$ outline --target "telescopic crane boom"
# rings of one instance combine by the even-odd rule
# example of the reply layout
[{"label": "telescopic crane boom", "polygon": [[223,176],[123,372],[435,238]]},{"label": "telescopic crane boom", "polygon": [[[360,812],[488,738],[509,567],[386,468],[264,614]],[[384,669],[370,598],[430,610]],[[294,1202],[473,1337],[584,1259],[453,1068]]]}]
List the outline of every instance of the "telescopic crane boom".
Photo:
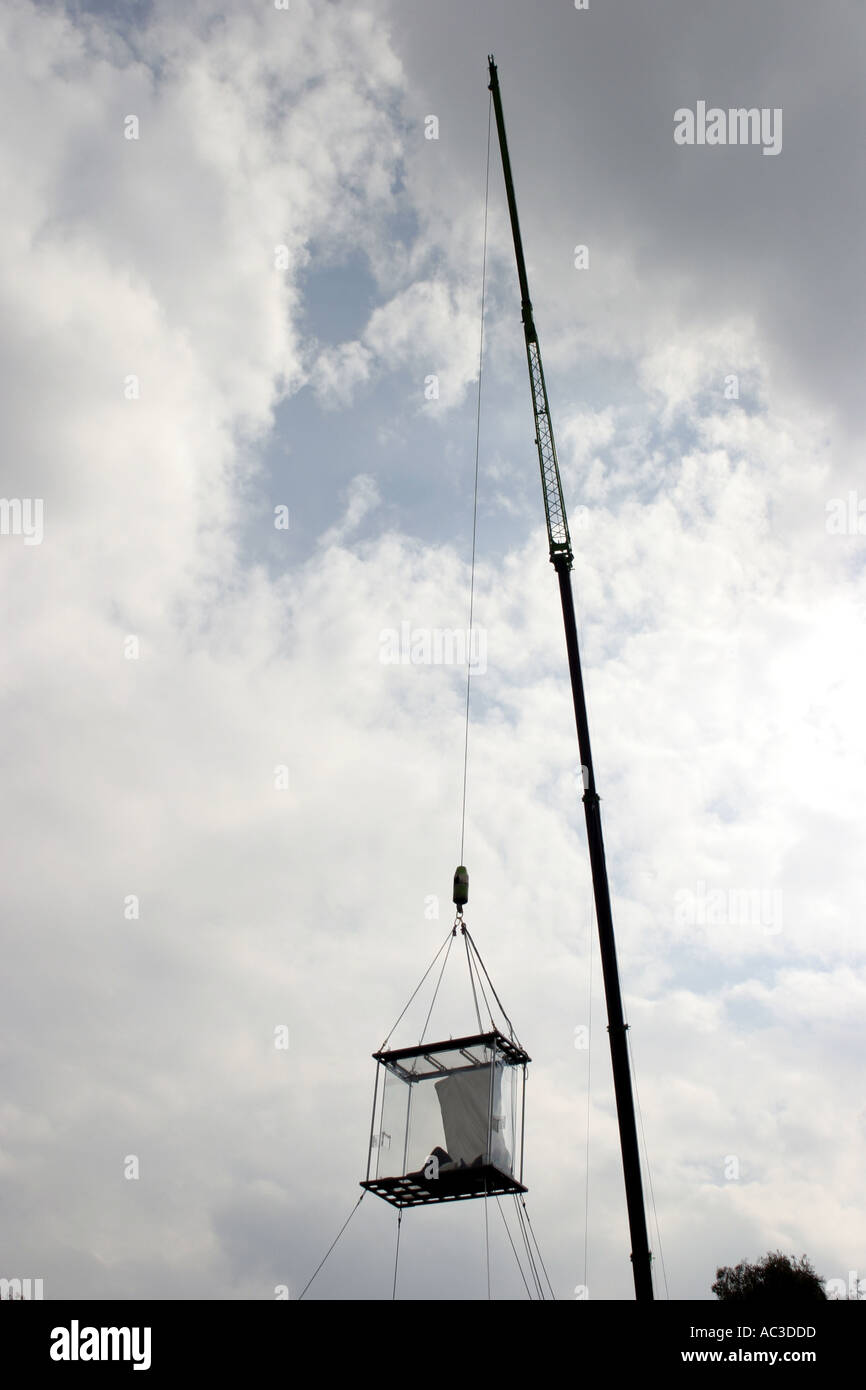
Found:
[{"label": "telescopic crane boom", "polygon": [[520,285],[522,312],[551,561],[558,576],[584,786],[583,797],[604,982],[613,1073],[632,1252],[633,1275],[637,1300],[653,1300],[651,1257],[648,1243],[625,1021],[623,1011],[599,803],[595,782],[570,575],[573,557],[539,345],[530,298],[511,171],[496,63],[489,55],[489,73]]}]

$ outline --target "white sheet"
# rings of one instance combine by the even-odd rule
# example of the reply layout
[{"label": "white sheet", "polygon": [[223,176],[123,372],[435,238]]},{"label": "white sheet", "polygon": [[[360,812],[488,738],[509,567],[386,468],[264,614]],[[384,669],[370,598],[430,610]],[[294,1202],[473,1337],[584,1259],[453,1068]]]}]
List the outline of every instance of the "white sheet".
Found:
[{"label": "white sheet", "polygon": [[[488,1146],[488,1109],[490,1102],[490,1064],[448,1076],[435,1083],[441,1112],[448,1154],[457,1165],[461,1161],[469,1166],[480,1155],[485,1162]],[[497,1064],[494,1070],[489,1161],[504,1172],[511,1172],[511,1157],[504,1140],[505,1119],[501,1098],[502,1064]]]}]

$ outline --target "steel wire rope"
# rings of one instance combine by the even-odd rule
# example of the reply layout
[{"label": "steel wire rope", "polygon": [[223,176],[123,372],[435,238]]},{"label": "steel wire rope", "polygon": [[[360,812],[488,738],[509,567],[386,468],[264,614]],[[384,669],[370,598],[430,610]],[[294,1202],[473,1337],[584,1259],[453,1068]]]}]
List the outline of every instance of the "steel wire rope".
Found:
[{"label": "steel wire rope", "polygon": [[297,1301],[301,1301],[333,1250],[357,1210],[358,1207],[366,1194],[366,1190],[361,1194],[343,1225],[317,1268],[303,1289]]},{"label": "steel wire rope", "polygon": [[381,1046],[380,1051],[384,1051],[385,1047],[413,1001],[436,962],[439,956],[449,942],[453,940],[453,929],[449,929],[448,935],[443,941],[403,1010],[389,1032]]},{"label": "steel wire rope", "polygon": [[396,1301],[396,1294],[398,1267],[401,1228],[403,1211],[402,1206],[398,1211],[397,1235],[392,1293],[392,1301]]},{"label": "steel wire rope", "polygon": [[485,1176],[485,1194],[483,1204],[484,1208],[485,1226],[485,1241],[486,1263],[487,1285],[487,1296],[489,1302],[491,1299],[490,1256],[489,1233],[488,1208],[488,1199],[487,1180]]},{"label": "steel wire rope", "polygon": [[518,1042],[513,1025],[501,1002],[479,952],[476,944],[470,934],[468,928],[465,928],[465,933],[471,945],[476,958],[490,987],[492,993],[508,1026],[511,1040],[516,1043]]},{"label": "steel wire rope", "polygon": [[468,943],[466,940],[466,935],[464,930],[464,943],[465,947],[470,980],[479,1032],[483,1032],[476,990],[471,958]]},{"label": "steel wire rope", "polygon": [[517,1249],[514,1244],[502,1206],[500,1202],[498,1194],[494,1194],[506,1231],[517,1265],[521,1278],[527,1293],[528,1298],[532,1301],[532,1294],[524,1274]]},{"label": "steel wire rope", "polygon": [[539,1300],[544,1301],[544,1293],[533,1257],[517,1197],[514,1193],[514,1204],[517,1215],[519,1228],[523,1241],[531,1274],[535,1285]]},{"label": "steel wire rope", "polygon": [[468,752],[472,645],[476,556],[478,488],[479,472],[484,320],[486,285],[487,237],[488,224],[492,99],[492,92],[488,107],[487,148],[483,232],[482,275],[480,317],[478,386],[477,397],[472,543],[470,586],[469,623],[467,638],[467,661],[463,781],[459,864],[464,864],[464,852],[468,770]]},{"label": "steel wire rope", "polygon": [[[473,970],[476,978],[478,988],[481,993],[487,1015],[490,1018],[491,1028],[495,1030],[496,1026],[493,1016],[493,1012],[486,994],[483,983],[477,968],[470,963],[470,970]],[[479,1019],[479,1029],[481,1027]]]},{"label": "steel wire rope", "polygon": [[452,929],[448,942],[448,948],[445,955],[437,982],[421,1035],[419,1039],[419,1046],[423,1043],[426,1030],[430,1020],[447,963],[455,933]]},{"label": "steel wire rope", "polygon": [[540,1264],[545,1276],[553,1301],[557,1301],[543,1258],[538,1241],[533,1228],[526,1203],[525,1198],[521,1196],[520,1200],[525,1217]]}]

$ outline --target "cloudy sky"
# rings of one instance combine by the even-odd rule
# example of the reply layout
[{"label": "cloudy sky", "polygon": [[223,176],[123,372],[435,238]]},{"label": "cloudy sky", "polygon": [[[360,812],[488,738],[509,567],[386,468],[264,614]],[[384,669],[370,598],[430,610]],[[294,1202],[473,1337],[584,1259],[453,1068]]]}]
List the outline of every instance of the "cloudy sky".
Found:
[{"label": "cloudy sky", "polygon": [[[356,1200],[366,1167],[376,1050],[448,930],[460,838],[465,670],[453,661],[384,662],[388,632],[465,629],[468,620],[488,122],[487,53],[497,58],[532,290],[576,551],[574,581],[622,974],[654,1202],[648,1201],[658,1297],[708,1299],[716,1267],[777,1249],[809,1256],[825,1278],[866,1277],[866,1124],[863,639],[866,538],[863,365],[864,11],[851,0],[748,3],[518,0],[324,0],[50,4],[11,0],[2,8],[2,511],[4,882],[0,1119],[4,1277],[43,1277],[46,1297],[272,1298],[280,1285],[296,1298]],[[547,552],[513,255],[495,139],[490,166],[475,607],[486,667],[473,677],[465,859],[472,879],[467,921],[532,1061],[526,1116],[527,1205],[558,1298],[628,1299],[634,1291],[558,590]],[[485,1298],[485,1203],[409,1212],[401,1227],[400,1295]],[[307,1297],[390,1298],[396,1216],[370,1194]],[[699,106],[777,110],[781,146],[676,144],[675,111]],[[523,1294],[499,1211],[488,1210],[493,1295]],[[441,1033],[471,1031],[474,1017],[464,967],[451,958]]]}]

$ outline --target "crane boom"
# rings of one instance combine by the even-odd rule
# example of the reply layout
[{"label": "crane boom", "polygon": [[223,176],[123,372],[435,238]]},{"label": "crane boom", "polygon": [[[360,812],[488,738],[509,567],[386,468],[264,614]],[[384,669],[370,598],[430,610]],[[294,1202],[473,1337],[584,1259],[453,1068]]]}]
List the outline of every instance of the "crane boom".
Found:
[{"label": "crane boom", "polygon": [[573,556],[559,471],[540,350],[529,292],[499,89],[496,65],[490,56],[490,87],[492,92],[521,292],[521,303],[536,431],[536,436],[548,533],[551,563],[557,564],[557,557],[564,557],[570,570]]},{"label": "crane boom", "polygon": [[653,1300],[651,1257],[648,1243],[625,1018],[623,1010],[600,812],[600,799],[596,791],[570,574],[573,558],[540,351],[530,298],[503,115],[497,69],[493,57],[489,55],[489,73],[520,285],[522,312],[551,561],[558,576],[584,786],[583,798],[606,1000],[611,1055],[629,1223],[636,1299]]}]

